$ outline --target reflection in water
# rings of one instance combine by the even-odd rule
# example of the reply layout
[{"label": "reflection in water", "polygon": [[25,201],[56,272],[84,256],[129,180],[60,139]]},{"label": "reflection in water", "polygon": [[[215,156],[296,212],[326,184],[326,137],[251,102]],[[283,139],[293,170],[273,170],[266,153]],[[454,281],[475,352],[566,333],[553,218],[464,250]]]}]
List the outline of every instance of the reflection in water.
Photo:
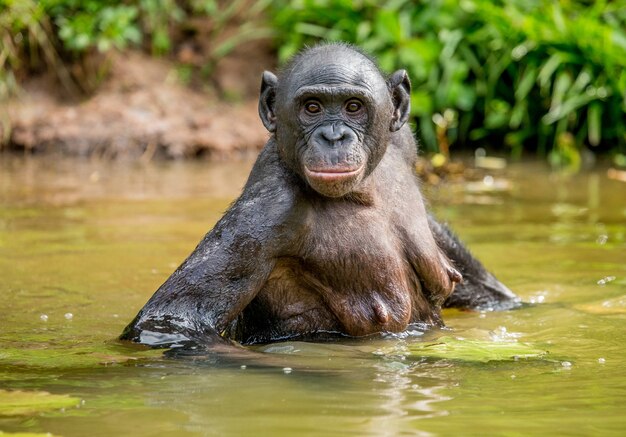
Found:
[{"label": "reflection in water", "polygon": [[[458,384],[448,371],[453,367],[450,363],[427,362],[413,359],[398,353],[387,356],[372,355],[370,344],[333,347],[334,345],[295,343],[268,347],[269,355],[279,355],[285,360],[261,367],[255,362],[244,365],[234,362],[224,362],[218,359],[188,360],[151,364],[144,367],[142,381],[148,381],[143,399],[146,406],[176,412],[182,429],[204,435],[270,435],[309,432],[336,435],[338,430],[349,430],[348,434],[376,436],[411,435],[434,435],[430,432],[421,430],[420,421],[448,415],[442,403],[453,398],[442,394]],[[291,366],[293,372],[285,373],[283,366]]]},{"label": "reflection in water", "polygon": [[421,364],[406,364],[406,357],[409,353],[407,349],[406,355],[386,357],[382,362],[375,365],[376,375],[373,380],[376,384],[373,391],[375,396],[381,400],[380,407],[384,413],[372,418],[370,428],[373,435],[390,436],[403,434],[408,425],[420,435],[432,435],[430,432],[420,431],[419,420],[445,416],[449,413],[439,403],[453,399],[440,393],[453,385],[452,381],[445,379],[436,373],[432,372],[433,363]]},{"label": "reflection in water", "polygon": [[[602,189],[600,175],[596,173],[588,175],[586,186],[586,203],[578,202],[578,194],[574,191],[579,188],[566,182],[557,185],[556,194],[557,201],[551,205],[551,211],[555,219],[552,228],[551,242],[559,243],[566,243],[572,241],[585,241],[594,240],[599,244],[605,244],[609,239],[606,225],[601,220],[602,212]],[[589,225],[589,232],[581,234],[579,224],[584,221]]]}]

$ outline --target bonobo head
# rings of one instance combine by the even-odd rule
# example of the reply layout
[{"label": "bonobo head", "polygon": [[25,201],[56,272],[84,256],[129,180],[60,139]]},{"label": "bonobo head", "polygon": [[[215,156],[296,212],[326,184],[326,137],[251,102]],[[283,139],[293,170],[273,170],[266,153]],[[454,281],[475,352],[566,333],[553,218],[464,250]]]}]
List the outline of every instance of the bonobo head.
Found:
[{"label": "bonobo head", "polygon": [[276,139],[281,157],[287,165],[320,194],[330,197],[341,197],[357,189],[359,185],[374,169],[383,157],[392,132],[399,130],[408,120],[410,109],[410,83],[406,71],[400,70],[385,79],[372,59],[347,45],[330,44],[317,46],[304,51],[292,59],[277,77],[271,72],[263,72],[259,105],[259,113],[263,123]]}]

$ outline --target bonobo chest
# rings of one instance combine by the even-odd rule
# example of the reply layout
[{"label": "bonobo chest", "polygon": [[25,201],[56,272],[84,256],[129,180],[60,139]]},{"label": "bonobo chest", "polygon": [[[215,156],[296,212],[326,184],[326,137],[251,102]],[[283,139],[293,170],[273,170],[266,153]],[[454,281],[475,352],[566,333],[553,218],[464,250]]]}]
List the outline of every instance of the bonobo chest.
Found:
[{"label": "bonobo chest", "polygon": [[406,252],[395,223],[389,217],[394,211],[380,209],[373,205],[366,206],[347,202],[338,204],[327,202],[321,205],[314,205],[308,215],[303,236],[307,250],[300,253],[304,269],[316,279],[316,291],[340,322],[344,330],[351,335],[362,335],[382,331],[402,331],[411,320],[412,310],[412,296],[419,291],[419,282],[414,280],[413,273],[406,256]]},{"label": "bonobo chest", "polygon": [[[320,331],[337,331],[345,334],[359,336],[383,331],[392,332],[402,331],[413,321],[429,321],[430,314],[424,316],[420,282],[413,269],[396,223],[389,218],[396,211],[379,209],[374,205],[364,205],[344,200],[329,199],[321,202],[313,202],[300,209],[301,214],[293,232],[298,245],[290,256],[279,259],[267,282],[249,309],[272,308],[272,334],[286,337],[303,334],[303,327],[311,332]],[[259,327],[255,325],[255,332],[259,334]]]}]

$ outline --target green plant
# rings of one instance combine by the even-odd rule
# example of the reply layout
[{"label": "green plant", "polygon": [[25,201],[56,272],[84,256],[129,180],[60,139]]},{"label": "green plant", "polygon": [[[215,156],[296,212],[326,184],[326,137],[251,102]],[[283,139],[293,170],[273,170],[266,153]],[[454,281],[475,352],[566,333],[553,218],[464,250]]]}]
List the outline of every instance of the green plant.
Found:
[{"label": "green plant", "polygon": [[626,149],[626,0],[607,2],[528,0],[495,1],[489,0],[378,1],[368,0],[283,0],[274,3],[273,23],[277,31],[280,58],[285,59],[303,46],[323,39],[355,43],[376,56],[384,71],[407,68],[413,81],[412,109],[418,128],[418,134],[428,149],[437,150],[438,146],[472,143],[507,144],[513,156],[519,156],[525,148],[544,154],[551,150],[555,155],[566,149],[570,162],[583,145]]},{"label": "green plant", "polygon": [[[211,17],[212,25],[208,37],[214,44],[207,56],[207,60],[202,68],[202,72],[206,78],[213,73],[217,62],[229,54],[237,47],[245,42],[273,36],[274,31],[259,21],[259,16],[267,10],[272,0],[234,0],[227,2],[215,0],[192,0],[191,5],[191,11],[195,14],[205,14]],[[223,37],[226,26],[236,19],[242,24],[230,35]]]},{"label": "green plant", "polygon": [[141,33],[137,23],[138,9],[134,6],[129,6],[119,2],[105,2],[97,0],[80,1],[76,0],[45,0],[46,11],[54,20],[58,28],[58,36],[62,42],[65,49],[75,53],[80,53],[95,48],[101,52],[106,52],[112,48],[123,49],[130,44],[138,44],[141,40]]},{"label": "green plant", "polygon": [[[106,64],[106,56],[101,56],[101,61],[95,68],[85,61],[93,54],[106,54],[113,50],[123,50],[131,46],[145,46],[153,55],[166,55],[172,51],[174,41],[194,26],[194,19],[199,17],[209,20],[210,30],[208,38],[211,47],[202,70],[210,75],[218,61],[244,42],[273,35],[272,31],[258,19],[272,1],[266,0],[189,0],[141,0],[134,2],[118,0],[0,0],[0,98],[16,92],[18,88],[19,78],[44,67],[56,72],[65,87],[75,92],[77,83],[83,91],[91,91],[99,82]],[[222,31],[236,20],[243,23],[225,37]],[[73,76],[67,67],[70,63],[81,68],[72,68]]]},{"label": "green plant", "polygon": [[33,0],[0,0],[0,100],[5,99],[18,91],[19,77],[30,69],[35,69],[47,65],[53,68],[62,84],[71,89],[73,85],[69,72],[63,64],[54,42],[55,38],[52,24],[49,19],[42,4]]},{"label": "green plant", "polygon": [[[102,65],[87,70],[88,63],[80,65],[85,56],[95,51],[105,53],[114,48],[122,49],[141,40],[141,34],[135,22],[137,17],[137,9],[119,1],[83,0],[0,0],[0,93],[0,97],[6,97],[18,91],[19,78],[35,71],[47,69],[55,73],[62,85],[72,94],[90,90],[103,74]],[[69,63],[79,66],[70,73]]]},{"label": "green plant", "polygon": [[152,53],[156,55],[162,55],[168,53],[171,49],[172,44],[170,34],[173,27],[177,24],[182,22],[186,17],[185,11],[179,6],[175,0],[140,0],[139,7],[141,12],[140,16],[140,20],[144,34],[148,36],[150,43]]}]

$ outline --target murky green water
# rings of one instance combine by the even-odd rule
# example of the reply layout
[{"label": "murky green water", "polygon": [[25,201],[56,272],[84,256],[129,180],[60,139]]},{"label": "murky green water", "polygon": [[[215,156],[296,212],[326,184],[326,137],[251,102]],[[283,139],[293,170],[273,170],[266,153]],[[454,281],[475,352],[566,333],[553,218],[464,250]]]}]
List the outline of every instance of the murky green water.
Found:
[{"label": "murky green water", "polygon": [[[42,433],[66,436],[255,435],[450,435],[463,434],[548,435],[624,435],[626,427],[626,184],[606,179],[604,169],[568,178],[551,175],[539,164],[514,165],[508,173],[512,189],[497,193],[483,193],[480,186],[442,188],[432,193],[438,215],[451,222],[476,255],[527,302],[536,303],[520,310],[496,313],[445,312],[449,331],[430,332],[423,336],[325,343],[284,343],[256,348],[264,359],[232,362],[212,357],[170,359],[159,352],[122,344],[114,339],[154,291],[216,221],[243,184],[249,164],[166,163],[142,166],[49,159],[17,159],[3,156],[0,165],[0,431]],[[465,358],[454,349],[444,358],[423,357],[416,346],[445,337],[492,344],[517,341],[548,353],[538,358],[487,361]],[[70,396],[69,406],[42,406],[35,399],[38,391]],[[10,406],[24,396],[27,408],[20,410]]]}]

